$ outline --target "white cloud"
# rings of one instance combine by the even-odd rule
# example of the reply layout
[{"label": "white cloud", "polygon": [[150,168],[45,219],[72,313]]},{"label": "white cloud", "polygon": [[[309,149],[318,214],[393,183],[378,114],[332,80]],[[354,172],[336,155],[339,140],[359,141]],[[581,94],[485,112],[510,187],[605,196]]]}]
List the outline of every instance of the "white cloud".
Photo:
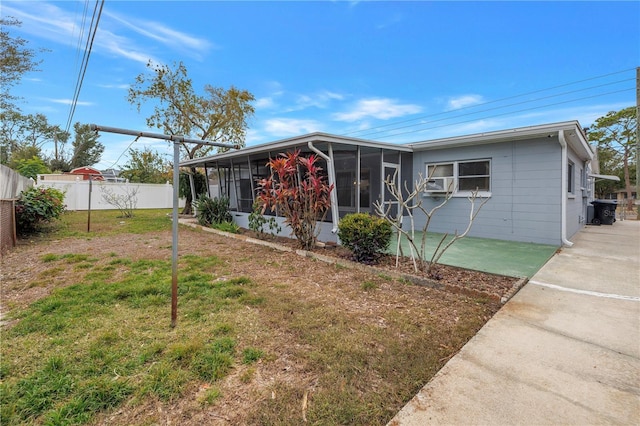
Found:
[{"label": "white cloud", "polygon": [[259,108],[264,109],[273,108],[275,105],[275,101],[270,97],[264,97],[256,99],[255,104],[255,108]]},{"label": "white cloud", "polygon": [[[197,37],[175,30],[157,22],[147,21],[136,18],[132,19],[104,11],[103,12],[92,49],[146,64],[150,59],[154,60],[154,46],[151,41],[159,42],[163,49],[167,48],[198,59],[215,46],[206,39]],[[84,33],[82,43],[79,43],[79,32],[81,27],[78,15],[71,11],[67,11],[51,3],[39,1],[35,2],[20,2],[3,5],[2,16],[12,16],[22,22],[21,30],[29,34],[45,38],[59,44],[69,46],[73,48],[84,47],[88,33]],[[133,37],[127,35],[130,30],[145,37],[140,43],[136,42]]]},{"label": "white cloud", "polygon": [[397,101],[393,99],[383,98],[371,98],[358,101],[354,107],[348,112],[337,113],[333,115],[335,120],[352,122],[366,118],[386,119],[395,118],[418,113],[422,111],[422,107],[415,104],[401,104]]},{"label": "white cloud", "polygon": [[318,92],[311,95],[298,95],[296,101],[296,105],[295,110],[303,109],[311,107],[321,108],[327,108],[330,102],[336,100],[344,100],[344,95],[326,90],[323,90]]},{"label": "white cloud", "polygon": [[292,136],[319,131],[321,127],[320,123],[314,120],[302,119],[296,119],[278,118],[265,121],[264,130],[276,136]]},{"label": "white cloud", "polygon": [[[45,100],[55,103],[67,105],[71,105],[72,103],[72,99],[61,98],[59,99],[49,98]],[[91,106],[95,104],[91,102],[82,101],[78,101],[77,100],[76,105],[83,106]]]},{"label": "white cloud", "polygon": [[447,110],[454,110],[463,108],[479,104],[484,102],[483,96],[479,95],[473,94],[464,95],[450,98],[447,102]]},{"label": "white cloud", "polygon": [[98,84],[98,88],[99,87],[107,89],[128,89],[132,86],[129,84]]},{"label": "white cloud", "polygon": [[188,52],[198,57],[207,52],[210,48],[215,47],[208,40],[177,31],[158,22],[143,20],[137,17],[134,19],[135,23],[124,17],[115,13],[105,12],[105,15],[109,17],[133,31],[149,39],[155,40],[166,46],[172,47],[175,50],[187,53]]}]

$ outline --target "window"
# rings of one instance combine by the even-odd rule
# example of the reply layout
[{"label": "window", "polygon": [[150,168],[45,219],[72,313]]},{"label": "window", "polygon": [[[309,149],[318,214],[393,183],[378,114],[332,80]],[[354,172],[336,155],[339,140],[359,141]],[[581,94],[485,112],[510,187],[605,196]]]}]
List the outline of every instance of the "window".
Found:
[{"label": "window", "polygon": [[458,191],[473,191],[477,189],[481,191],[489,191],[490,187],[490,163],[487,159],[482,161],[464,162],[458,163]]},{"label": "window", "polygon": [[574,169],[575,167],[573,162],[569,161],[568,163],[567,172],[567,192],[571,194],[574,194],[575,184],[574,173]]},{"label": "window", "polygon": [[446,163],[427,164],[427,174],[430,178],[427,187],[426,192],[430,193],[450,191],[456,193],[466,193],[477,190],[484,192],[490,192],[490,160],[459,161]]}]

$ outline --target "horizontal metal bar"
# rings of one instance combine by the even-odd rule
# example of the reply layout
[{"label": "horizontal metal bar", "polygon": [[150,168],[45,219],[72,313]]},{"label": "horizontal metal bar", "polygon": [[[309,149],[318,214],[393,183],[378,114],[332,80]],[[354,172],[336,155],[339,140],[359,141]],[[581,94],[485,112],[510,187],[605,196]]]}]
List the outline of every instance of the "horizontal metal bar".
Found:
[{"label": "horizontal metal bar", "polygon": [[183,136],[177,135],[155,134],[157,133],[144,132],[119,128],[91,124],[89,128],[93,131],[100,131],[110,133],[114,133],[156,139],[161,139],[176,142],[180,142],[197,144],[220,147],[232,149],[240,149],[240,145],[236,144],[229,144],[186,138]]}]

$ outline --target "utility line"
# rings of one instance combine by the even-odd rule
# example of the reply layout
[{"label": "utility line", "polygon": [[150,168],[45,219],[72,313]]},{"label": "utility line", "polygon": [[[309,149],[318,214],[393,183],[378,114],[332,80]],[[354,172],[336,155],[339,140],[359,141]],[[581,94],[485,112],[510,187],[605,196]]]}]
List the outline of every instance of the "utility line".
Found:
[{"label": "utility line", "polygon": [[395,127],[385,130],[379,130],[370,132],[360,135],[360,137],[364,137],[385,132],[423,125],[457,118],[502,109],[524,104],[537,102],[543,100],[567,95],[603,87],[635,80],[635,78],[631,78],[602,84],[598,85],[555,94],[542,97],[494,107],[476,111],[468,112],[463,114],[459,114],[451,117],[446,117],[403,126]]},{"label": "utility line", "polygon": [[[523,112],[559,105],[578,101],[582,100],[595,98],[612,94],[631,91],[636,89],[635,88],[629,88],[583,97],[539,106],[497,114],[480,118],[483,119],[493,118]],[[393,134],[384,136],[380,136],[376,139],[382,139],[407,134],[420,132],[445,127],[472,122],[479,119],[472,119],[457,122],[413,130]]]},{"label": "utility line", "polygon": [[[513,99],[543,92],[582,83],[627,72],[636,69],[634,68],[631,68],[609,73],[571,82],[546,88],[523,93],[478,104],[441,112],[413,118],[377,126],[366,129],[357,130],[348,132],[341,134],[344,136],[352,136],[359,133],[363,133],[382,128],[391,127],[396,125],[439,116],[447,114],[452,114],[461,111],[488,105]],[[416,125],[424,124],[422,123],[417,123]]]},{"label": "utility line", "polygon": [[[85,0],[82,15],[81,22],[76,49],[76,55],[75,60],[74,69],[79,69],[79,63],[80,54],[82,50],[82,45],[81,43],[84,38],[86,23],[88,8],[88,0]],[[75,28],[75,21],[74,23],[74,30]]]},{"label": "utility line", "polygon": [[123,155],[130,149],[133,144],[139,140],[140,136],[137,136],[133,141],[129,143],[129,144],[125,149],[119,156],[117,159],[109,168],[113,169],[117,164],[120,160]]},{"label": "utility line", "polygon": [[100,9],[98,11],[98,1],[96,4],[92,18],[87,39],[87,41],[79,75],[71,104],[70,111],[65,130],[68,134],[71,125],[82,86],[93,44],[104,4],[104,0],[100,0]]}]

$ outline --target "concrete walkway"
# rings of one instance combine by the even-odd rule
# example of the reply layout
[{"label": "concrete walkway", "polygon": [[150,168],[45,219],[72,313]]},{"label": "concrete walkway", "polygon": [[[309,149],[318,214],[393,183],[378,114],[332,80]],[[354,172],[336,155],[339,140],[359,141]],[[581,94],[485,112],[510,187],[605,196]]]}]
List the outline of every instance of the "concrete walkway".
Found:
[{"label": "concrete walkway", "polygon": [[498,312],[392,420],[388,425],[580,425],[603,424],[640,425],[640,221],[618,221],[611,226],[587,227],[573,238],[574,247],[563,249],[536,273],[525,287]]}]

